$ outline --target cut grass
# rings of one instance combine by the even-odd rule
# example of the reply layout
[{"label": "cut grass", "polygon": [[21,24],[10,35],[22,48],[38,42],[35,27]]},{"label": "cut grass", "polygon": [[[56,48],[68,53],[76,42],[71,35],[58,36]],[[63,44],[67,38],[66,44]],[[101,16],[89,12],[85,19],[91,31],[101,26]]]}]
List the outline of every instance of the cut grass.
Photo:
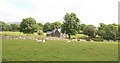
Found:
[{"label": "cut grass", "polygon": [[69,43],[66,43],[66,41],[60,40],[48,40],[47,42],[43,43],[38,43],[32,40],[14,40],[6,39],[8,40],[3,40],[3,53],[2,57],[3,61],[117,61],[118,59],[118,43],[116,42],[101,42],[103,43],[99,42],[100,43],[92,42],[81,42],[73,41]]}]

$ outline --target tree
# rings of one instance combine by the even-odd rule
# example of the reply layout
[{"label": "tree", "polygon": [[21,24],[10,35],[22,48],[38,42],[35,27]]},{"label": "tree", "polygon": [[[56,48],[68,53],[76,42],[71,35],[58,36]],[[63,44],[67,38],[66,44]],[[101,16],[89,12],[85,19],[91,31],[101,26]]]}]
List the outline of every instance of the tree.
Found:
[{"label": "tree", "polygon": [[80,30],[83,31],[86,26],[85,24],[81,24],[80,26]]},{"label": "tree", "polygon": [[120,33],[120,24],[118,24],[118,30]]},{"label": "tree", "polygon": [[37,32],[37,26],[36,22],[34,18],[29,17],[24,19],[23,19],[20,25],[20,32],[22,32],[26,34],[31,34],[35,32],[36,30]]},{"label": "tree", "polygon": [[106,26],[104,30],[105,32],[105,34],[103,36],[104,39],[109,40],[117,40],[118,28],[118,27],[112,24],[110,24]]},{"label": "tree", "polygon": [[6,24],[4,22],[0,21],[0,31],[4,31],[4,27],[2,27]]},{"label": "tree", "polygon": [[97,31],[95,26],[93,25],[87,25],[83,30],[83,32],[84,34],[89,36],[91,38],[95,38],[96,37],[96,33]]},{"label": "tree", "polygon": [[107,25],[103,23],[99,23],[100,26],[97,28],[100,30],[104,30]]},{"label": "tree", "polygon": [[43,25],[41,23],[37,23],[38,25],[38,29],[41,30],[43,29]]},{"label": "tree", "polygon": [[43,24],[39,23],[36,23],[40,26],[43,27]]},{"label": "tree", "polygon": [[16,24],[10,24],[11,30],[12,31],[19,31],[20,26]]},{"label": "tree", "polygon": [[78,33],[79,29],[80,22],[79,17],[78,19],[75,13],[69,13],[71,14],[67,13],[66,14],[64,17],[64,19],[61,29],[62,33],[66,33],[69,37],[70,40],[72,34],[73,35],[74,35]]},{"label": "tree", "polygon": [[105,31],[103,30],[97,30],[97,35],[101,37],[102,39],[105,34]]},{"label": "tree", "polygon": [[52,27],[54,28],[51,29],[55,29],[56,27],[56,29],[61,28],[61,24],[62,25],[60,22],[56,21],[57,22],[52,23]]},{"label": "tree", "polygon": [[99,23],[100,26],[98,28],[97,33],[98,37],[99,35],[102,39],[105,34],[105,29],[107,25],[103,23]]},{"label": "tree", "polygon": [[118,35],[117,33],[118,37],[118,40],[120,40],[120,24],[118,24]]},{"label": "tree", "polygon": [[5,23],[2,21],[0,21],[0,31],[9,31],[9,25]]},{"label": "tree", "polygon": [[86,26],[86,24],[81,24],[79,25],[80,29],[79,27],[79,33],[78,31],[79,34],[83,34],[83,31]]},{"label": "tree", "polygon": [[97,28],[99,28],[98,33],[99,31],[98,35],[107,40],[117,40],[118,38],[118,33],[119,35],[118,31],[118,27],[119,28],[117,24],[114,23],[112,24],[107,25],[103,23],[100,23],[100,27]]},{"label": "tree", "polygon": [[42,30],[38,30],[37,33],[39,35],[43,35],[43,31]]},{"label": "tree", "polygon": [[43,28],[43,32],[52,31],[52,24],[48,22],[44,24]]}]

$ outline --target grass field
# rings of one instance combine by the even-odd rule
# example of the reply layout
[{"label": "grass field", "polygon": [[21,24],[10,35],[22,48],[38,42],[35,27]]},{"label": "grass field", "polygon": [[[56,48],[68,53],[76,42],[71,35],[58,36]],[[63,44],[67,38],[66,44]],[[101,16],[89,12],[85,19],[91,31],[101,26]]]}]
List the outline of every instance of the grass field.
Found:
[{"label": "grass field", "polygon": [[0,62],[2,62],[2,39],[0,39]]},{"label": "grass field", "polygon": [[[5,32],[0,32],[0,35],[6,36],[4,35],[11,36],[29,36],[25,34],[24,34],[21,32],[15,32],[7,31],[3,31]],[[75,36],[71,36],[71,38],[75,38],[84,37],[88,37],[86,35],[82,34],[76,34]],[[34,37],[38,36],[38,34],[36,33],[33,34],[28,35]],[[44,34],[41,36],[46,37],[46,33],[42,33]]]},{"label": "grass field", "polygon": [[[21,32],[16,32],[4,31],[5,32],[0,32],[0,35],[5,36],[5,35],[10,36],[29,36],[25,34],[24,34]],[[38,36],[37,32],[33,34],[30,34],[28,35],[33,37]],[[44,32],[42,36],[46,36],[46,32],[45,34]]]},{"label": "grass field", "polygon": [[3,47],[2,54],[3,52],[2,56],[2,60],[5,61],[117,61],[118,59],[118,43],[116,42],[81,42],[73,41],[69,43],[66,43],[66,41],[60,40],[48,40],[47,42],[43,43],[37,43],[36,41],[32,40],[16,40],[6,39],[2,41],[3,46],[2,49]]}]

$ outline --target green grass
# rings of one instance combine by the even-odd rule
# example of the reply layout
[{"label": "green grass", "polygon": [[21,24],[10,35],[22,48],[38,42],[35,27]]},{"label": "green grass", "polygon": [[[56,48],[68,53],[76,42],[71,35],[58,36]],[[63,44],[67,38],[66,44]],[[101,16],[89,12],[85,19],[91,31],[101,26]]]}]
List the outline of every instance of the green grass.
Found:
[{"label": "green grass", "polygon": [[71,38],[78,38],[83,37],[87,37],[87,35],[81,34],[76,34],[75,36],[71,36]]},{"label": "green grass", "polygon": [[2,41],[3,45],[3,52],[2,57],[3,61],[117,61],[118,59],[118,43],[116,42],[81,42],[73,41],[70,43],[66,43],[66,41],[60,40],[48,40],[47,42],[43,43],[38,43],[33,40],[11,40],[6,39]]},{"label": "green grass", "polygon": [[[15,32],[7,31],[3,31],[5,32],[0,32],[0,35],[6,36],[4,35],[11,36],[28,36],[27,34],[23,34],[22,32]],[[28,35],[32,37],[34,37],[38,36],[37,32],[33,34],[30,34]],[[45,37],[46,36],[46,32],[45,34],[44,32],[42,36]]]},{"label": "green grass", "polygon": [[0,62],[2,62],[2,40],[0,38]]}]

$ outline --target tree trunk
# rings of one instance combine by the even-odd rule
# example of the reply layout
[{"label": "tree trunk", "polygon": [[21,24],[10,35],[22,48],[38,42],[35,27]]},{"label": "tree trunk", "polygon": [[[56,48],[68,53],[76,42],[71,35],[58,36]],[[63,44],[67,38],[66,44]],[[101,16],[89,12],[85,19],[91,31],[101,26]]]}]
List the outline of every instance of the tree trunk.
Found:
[{"label": "tree trunk", "polygon": [[68,33],[69,39],[70,40],[71,39],[71,35],[69,34]]}]

